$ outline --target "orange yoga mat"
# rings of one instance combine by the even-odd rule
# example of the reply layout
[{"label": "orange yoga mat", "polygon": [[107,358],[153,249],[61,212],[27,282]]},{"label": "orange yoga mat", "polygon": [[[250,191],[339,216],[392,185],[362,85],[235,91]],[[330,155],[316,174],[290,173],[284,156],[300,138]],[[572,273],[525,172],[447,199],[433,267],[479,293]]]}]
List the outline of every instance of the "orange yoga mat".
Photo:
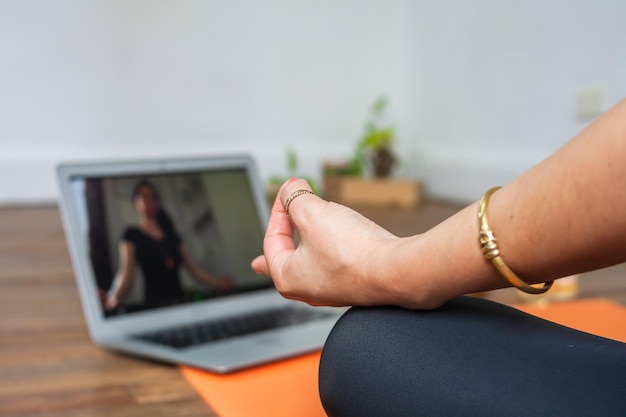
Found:
[{"label": "orange yoga mat", "polygon": [[626,343],[626,307],[606,299],[588,299],[566,302],[553,302],[546,305],[517,305],[515,307],[530,314],[582,331],[607,338],[621,341]]},{"label": "orange yoga mat", "polygon": [[[216,413],[221,417],[326,417],[319,400],[317,388],[318,374],[317,374],[320,352],[307,355],[227,375],[218,375],[186,367],[181,368],[186,378]],[[559,303],[555,302],[545,306],[523,305],[516,307],[525,312],[583,331],[605,337],[626,342],[626,308],[609,300],[591,299]]]},{"label": "orange yoga mat", "polygon": [[317,387],[320,352],[314,353],[226,375],[214,374],[182,366],[183,374],[219,417],[326,417],[320,401]]}]

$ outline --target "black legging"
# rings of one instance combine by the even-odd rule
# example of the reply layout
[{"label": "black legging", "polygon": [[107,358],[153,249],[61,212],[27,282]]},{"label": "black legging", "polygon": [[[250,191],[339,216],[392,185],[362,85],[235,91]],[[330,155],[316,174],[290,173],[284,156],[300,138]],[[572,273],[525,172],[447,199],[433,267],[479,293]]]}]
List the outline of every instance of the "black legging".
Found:
[{"label": "black legging", "polygon": [[430,416],[434,417],[561,416],[626,417],[626,344],[570,329],[487,300],[471,297],[459,297],[432,311],[411,311],[393,307],[353,308],[341,318],[331,333],[322,353],[319,377],[322,403],[329,417],[413,417]]}]

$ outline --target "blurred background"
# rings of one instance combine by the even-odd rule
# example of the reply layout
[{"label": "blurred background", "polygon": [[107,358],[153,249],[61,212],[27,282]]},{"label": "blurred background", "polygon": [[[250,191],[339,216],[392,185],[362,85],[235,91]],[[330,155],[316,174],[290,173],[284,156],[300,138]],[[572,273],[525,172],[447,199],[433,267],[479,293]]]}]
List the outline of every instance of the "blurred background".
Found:
[{"label": "blurred background", "polygon": [[474,201],[491,185],[506,183],[562,145],[598,115],[626,95],[626,2],[619,0],[536,0],[516,1],[478,0],[319,0],[315,1],[271,0],[198,1],[121,0],[0,0],[0,204],[45,203],[57,200],[54,165],[69,160],[182,156],[243,152],[253,154],[265,179],[286,173],[286,154],[290,149],[298,155],[298,173],[319,179],[323,162],[348,158],[354,151],[372,102],[382,95],[388,99],[387,116],[395,127],[397,153],[401,160],[395,176],[421,179],[427,196],[459,202]]}]

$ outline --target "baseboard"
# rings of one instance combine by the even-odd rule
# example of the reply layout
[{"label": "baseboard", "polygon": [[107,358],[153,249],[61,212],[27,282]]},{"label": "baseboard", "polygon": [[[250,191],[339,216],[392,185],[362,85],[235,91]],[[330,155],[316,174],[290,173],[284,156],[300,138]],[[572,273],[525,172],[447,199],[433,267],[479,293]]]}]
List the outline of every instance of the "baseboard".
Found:
[{"label": "baseboard", "polygon": [[[432,146],[409,150],[398,149],[402,162],[397,174],[401,177],[419,179],[423,185],[424,197],[460,203],[468,203],[479,199],[485,190],[495,185],[503,185],[511,181],[547,156],[548,152],[532,152],[507,149],[464,149],[459,147]],[[6,156],[0,158],[0,205],[55,203],[59,197],[55,174],[55,167],[58,161],[53,157],[22,157],[12,159]],[[277,152],[263,149],[252,153],[257,160],[262,178],[266,179],[274,175],[286,175],[286,151]],[[323,152],[313,146],[303,147],[299,151],[300,166],[299,175],[307,175],[318,181],[321,179],[321,166],[324,160],[333,159],[328,157],[329,151]],[[343,152],[336,152],[337,156],[348,154]]]}]

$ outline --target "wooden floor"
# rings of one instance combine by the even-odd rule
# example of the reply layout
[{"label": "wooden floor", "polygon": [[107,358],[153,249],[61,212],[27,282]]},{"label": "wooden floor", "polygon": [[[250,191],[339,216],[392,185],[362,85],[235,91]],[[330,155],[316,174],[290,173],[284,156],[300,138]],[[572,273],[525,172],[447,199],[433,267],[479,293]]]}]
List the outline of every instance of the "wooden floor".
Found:
[{"label": "wooden floor", "polygon": [[[38,415],[71,417],[76,416],[216,416],[186,382],[177,368],[114,354],[96,347],[90,342],[85,326],[57,208],[53,206],[42,207],[0,208],[0,416],[29,416]],[[459,207],[429,202],[416,211],[361,210],[368,216],[396,234],[407,235],[424,231],[457,211]],[[580,297],[608,297],[626,305],[626,269],[623,265],[594,273],[582,278]],[[518,302],[514,290],[500,290],[487,296],[503,302]]]},{"label": "wooden floor", "polygon": [[176,367],[153,363],[110,353],[96,347],[90,342],[85,326],[57,207],[0,208],[0,416],[29,416],[36,415],[72,417],[77,416],[143,417],[148,416],[216,416],[186,382]]}]

